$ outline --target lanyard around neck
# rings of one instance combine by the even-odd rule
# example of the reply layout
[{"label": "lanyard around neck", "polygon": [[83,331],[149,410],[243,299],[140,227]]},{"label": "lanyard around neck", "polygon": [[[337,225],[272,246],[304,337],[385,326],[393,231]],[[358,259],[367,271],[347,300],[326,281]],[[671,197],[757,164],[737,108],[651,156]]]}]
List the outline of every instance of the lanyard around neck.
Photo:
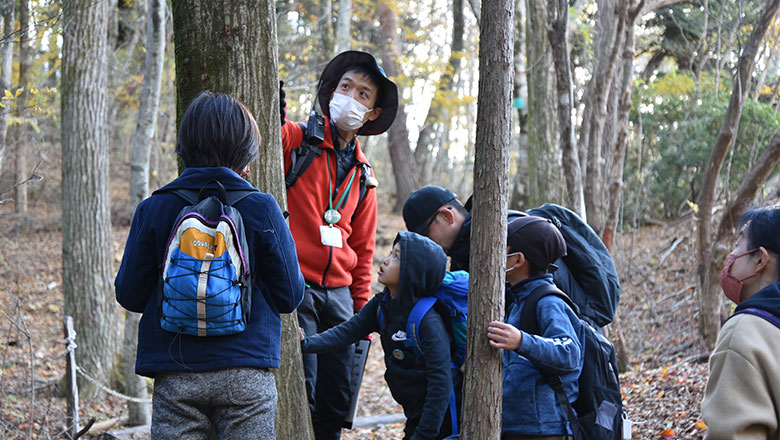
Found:
[{"label": "lanyard around neck", "polygon": [[332,187],[329,156],[328,151],[325,152],[328,166],[328,177],[329,191],[328,196],[329,204],[329,208],[326,212],[324,217],[326,222],[331,225],[335,224],[339,221],[341,216],[338,212],[338,210],[347,194],[349,193],[355,176],[357,171],[357,167],[355,167],[346,187],[341,196],[336,204],[336,209],[333,208],[333,202],[335,198]]}]

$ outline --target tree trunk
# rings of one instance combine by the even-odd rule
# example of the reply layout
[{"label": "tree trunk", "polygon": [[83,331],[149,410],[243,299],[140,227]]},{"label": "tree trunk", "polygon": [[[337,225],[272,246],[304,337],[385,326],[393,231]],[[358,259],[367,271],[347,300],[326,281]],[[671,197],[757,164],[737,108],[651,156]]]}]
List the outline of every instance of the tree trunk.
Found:
[{"label": "tree trunk", "polygon": [[426,171],[434,153],[433,149],[439,135],[449,130],[449,115],[447,104],[452,102],[456,98],[453,93],[454,85],[454,78],[461,70],[461,60],[464,56],[464,29],[463,0],[453,0],[453,19],[452,38],[448,63],[439,81],[427,114],[419,133],[417,145],[414,153],[416,164],[422,175],[420,180],[423,185],[429,183],[430,177]]},{"label": "tree trunk", "polygon": [[[512,131],[512,136],[517,138],[517,152],[516,167],[511,179],[513,180],[510,191],[509,208],[521,210],[527,208],[521,204],[527,197],[528,162],[527,147],[527,128],[528,112],[527,108],[528,96],[528,89],[525,58],[523,51],[525,46],[525,19],[526,13],[524,0],[515,0],[514,56],[513,107],[516,112],[518,124]],[[523,105],[515,105],[515,100],[520,100]]]},{"label": "tree trunk", "polygon": [[[134,213],[136,207],[149,193],[149,176],[150,154],[154,138],[158,112],[161,82],[165,50],[165,0],[147,0],[146,16],[146,51],[144,65],[144,79],[141,91],[141,99],[136,130],[133,138],[131,162],[130,191],[130,216]],[[125,313],[124,342],[124,374],[128,394],[135,397],[148,398],[146,379],[135,374],[134,369],[138,327],[141,315],[129,311]],[[152,421],[149,404],[128,401],[128,426],[148,425]],[[143,9],[143,1],[138,5]]]},{"label": "tree trunk", "polygon": [[[19,51],[19,81],[18,87],[24,90],[17,98],[15,102],[15,114],[17,118],[23,118],[25,105],[28,95],[28,81],[32,58],[32,46],[30,42],[30,7],[29,0],[20,0],[19,17],[20,27],[18,39]],[[28,206],[28,197],[27,186],[24,182],[28,176],[27,151],[26,145],[28,136],[24,124],[19,123],[14,131],[16,140],[16,168],[17,184],[15,188],[15,212],[21,214],[26,213]]]},{"label": "tree trunk", "polygon": [[[410,147],[408,131],[406,125],[406,115],[402,99],[399,93],[399,104],[395,120],[388,131],[388,145],[396,187],[395,200],[396,208],[400,209],[411,193],[419,187],[417,172],[413,154]],[[380,24],[381,36],[379,47],[382,54],[382,65],[388,77],[393,78],[398,75],[395,60],[400,57],[399,49],[402,45],[398,36],[399,29],[398,20],[391,6],[387,5],[387,0],[382,0],[377,5],[377,13]]]},{"label": "tree trunk", "polygon": [[[216,0],[208,3],[195,0],[173,0],[173,10],[177,89],[177,112],[179,121],[188,104],[204,90],[231,94],[245,104],[256,118],[262,138],[258,161],[251,165],[250,181],[260,189],[273,195],[284,211],[286,204],[286,191],[283,181],[283,166],[279,115],[278,76],[275,3],[270,0]],[[314,439],[306,394],[296,313],[282,315],[281,368],[275,371],[278,396],[276,424],[277,438],[281,440]]]},{"label": "tree trunk", "polygon": [[318,23],[319,31],[322,44],[322,54],[327,61],[332,58],[334,54],[335,43],[334,38],[333,15],[332,4],[333,0],[319,0],[320,16]]},{"label": "tree trunk", "polygon": [[583,184],[588,223],[598,232],[603,231],[604,219],[604,202],[601,198],[601,190],[604,186],[603,156],[602,151],[605,140],[604,131],[605,122],[608,116],[607,110],[609,93],[613,83],[618,56],[623,45],[625,22],[625,17],[627,5],[623,1],[619,1],[615,10],[608,20],[612,23],[616,22],[616,29],[613,34],[613,26],[608,24],[604,29],[609,29],[610,40],[602,40],[603,44],[607,44],[610,49],[602,55],[606,56],[597,64],[599,69],[590,82],[592,102],[592,106],[587,147],[586,177]]},{"label": "tree trunk", "polygon": [[775,66],[778,53],[777,47],[780,40],[780,32],[776,31],[772,37],[772,45],[769,51],[765,65],[758,78],[753,93],[753,99],[757,101],[759,100],[760,94],[771,66]]},{"label": "tree trunk", "polygon": [[780,5],[780,0],[768,0],[739,58],[733,86],[733,90],[725,117],[708,160],[699,197],[697,201],[698,208],[696,250],[698,263],[697,270],[700,284],[699,305],[699,328],[702,338],[709,349],[714,348],[720,326],[721,297],[714,274],[718,272],[712,265],[713,257],[723,255],[722,243],[713,242],[711,236],[713,203],[718,176],[727,152],[737,132],[742,110],[746,96],[745,91],[749,89],[750,76],[758,48]]},{"label": "tree trunk", "polygon": [[528,165],[526,199],[521,201],[521,206],[533,207],[546,202],[564,203],[565,186],[562,169],[559,165],[560,155],[559,137],[555,135],[558,129],[558,119],[550,116],[556,114],[556,106],[554,89],[555,85],[553,62],[546,30],[547,25],[546,10],[547,1],[539,0],[527,0],[526,8],[527,14],[526,43],[527,59],[528,103],[527,167]]},{"label": "tree trunk", "polygon": [[611,252],[619,216],[619,211],[622,204],[623,176],[625,157],[628,143],[629,127],[629,119],[632,102],[633,71],[633,63],[635,55],[635,41],[634,37],[635,25],[635,19],[640,11],[636,9],[632,0],[625,18],[625,30],[624,46],[622,56],[622,77],[620,87],[620,99],[618,108],[617,137],[608,177],[609,181],[609,196],[606,220],[602,240],[607,248]]},{"label": "tree trunk", "polygon": [[[106,69],[108,9],[108,2],[89,0],[68,0],[63,3],[62,92],[62,249],[65,314],[73,316],[79,348],[76,352],[78,365],[102,382],[107,383],[111,375],[119,338],[112,282],[113,278],[108,183],[108,168],[107,73]],[[94,384],[83,381],[80,385],[83,395],[89,396],[94,390]]]},{"label": "tree trunk", "polygon": [[352,9],[352,0],[339,0],[338,18],[336,32],[336,53],[340,53],[350,49],[351,45],[351,31]]},{"label": "tree trunk", "polygon": [[[13,40],[8,36],[14,31],[15,11],[15,0],[3,0],[2,4],[3,24],[3,41],[1,45],[0,62],[0,93],[11,88],[13,56]],[[2,168],[4,159],[6,155],[8,137],[7,139],[8,123],[11,110],[7,107],[0,109],[0,177],[3,177]]]},{"label": "tree trunk", "polygon": [[578,214],[585,220],[586,218],[581,172],[578,153],[575,142],[572,118],[573,96],[573,81],[571,71],[567,38],[568,30],[568,2],[564,0],[555,0],[551,9],[548,13],[548,36],[552,49],[556,75],[559,130],[563,164],[567,189],[567,207]]},{"label": "tree trunk", "polygon": [[485,0],[481,18],[479,58],[479,93],[474,174],[474,208],[470,263],[473,270],[469,290],[481,294],[469,296],[469,318],[466,368],[463,395],[463,409],[462,436],[463,440],[498,440],[501,434],[503,364],[500,351],[490,347],[485,332],[490,321],[502,320],[504,313],[504,271],[506,240],[506,215],[508,188],[509,147],[511,143],[511,103],[513,72],[513,30],[514,0]]}]

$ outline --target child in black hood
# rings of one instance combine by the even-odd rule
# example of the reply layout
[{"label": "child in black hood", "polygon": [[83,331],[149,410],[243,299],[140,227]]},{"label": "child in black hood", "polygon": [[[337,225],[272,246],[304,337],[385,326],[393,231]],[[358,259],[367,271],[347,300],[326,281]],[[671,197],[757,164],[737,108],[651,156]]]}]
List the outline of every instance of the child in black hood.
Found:
[{"label": "child in black hood", "polygon": [[[406,334],[407,317],[419,297],[432,295],[440,286],[446,271],[447,257],[439,245],[427,238],[414,233],[400,232],[396,238],[391,252],[382,262],[378,271],[378,281],[386,286],[383,292],[376,295],[350,320],[322,333],[304,338],[301,349],[305,352],[322,352],[356,342],[373,331],[380,334],[386,366],[385,379],[394,399],[402,406],[407,419],[404,440],[443,439],[452,432],[448,408],[453,386],[449,336],[443,320],[435,308],[431,308],[421,321],[419,334],[424,360],[414,355],[410,349],[404,346],[404,340],[413,336]],[[380,309],[383,316],[380,323]]]}]

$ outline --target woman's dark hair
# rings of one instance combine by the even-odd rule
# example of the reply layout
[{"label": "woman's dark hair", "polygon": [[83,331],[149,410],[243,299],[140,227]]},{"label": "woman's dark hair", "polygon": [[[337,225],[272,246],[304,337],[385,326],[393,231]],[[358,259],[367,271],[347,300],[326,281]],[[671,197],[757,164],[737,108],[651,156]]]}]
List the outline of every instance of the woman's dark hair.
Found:
[{"label": "woman's dark hair", "polygon": [[352,72],[364,75],[369,79],[369,81],[377,90],[375,102],[375,107],[382,102],[382,79],[379,73],[373,70],[362,65],[354,65],[345,69],[339,77],[339,82],[345,74]]},{"label": "woman's dark hair", "polygon": [[[744,235],[747,241],[747,249],[751,249],[763,247],[777,257],[780,257],[780,235],[778,232],[780,229],[780,207],[767,207],[748,210],[740,217],[738,224],[740,228],[747,224]],[[778,267],[778,272],[777,276],[780,280],[780,267]]]},{"label": "woman's dark hair", "polygon": [[261,137],[255,120],[244,104],[227,94],[204,91],[188,106],[182,119],[175,150],[181,157],[185,167],[227,167],[238,172],[258,157],[258,151]]}]

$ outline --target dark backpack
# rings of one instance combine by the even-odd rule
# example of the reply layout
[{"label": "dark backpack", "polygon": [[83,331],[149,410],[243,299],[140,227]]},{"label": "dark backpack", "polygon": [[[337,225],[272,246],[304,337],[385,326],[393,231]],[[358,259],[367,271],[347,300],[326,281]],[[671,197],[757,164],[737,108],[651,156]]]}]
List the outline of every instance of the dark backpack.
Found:
[{"label": "dark backpack", "polygon": [[[214,179],[198,192],[178,189],[163,191],[172,192],[189,203],[180,210],[170,234],[164,257],[161,276],[160,321],[162,328],[173,333],[197,336],[218,336],[235,334],[245,330],[251,308],[251,274],[248,257],[248,248],[241,214],[232,206],[258,189],[226,192],[222,184]],[[216,183],[218,195],[208,195],[208,185]]]},{"label": "dark backpack", "polygon": [[577,214],[563,207],[553,204],[545,204],[540,207],[528,210],[528,214],[550,219],[562,233],[567,245],[567,255],[562,258],[576,284],[561,279],[569,275],[562,271],[553,274],[556,281],[579,307],[582,314],[598,326],[603,327],[613,321],[620,297],[620,285],[612,257],[600,238],[586,222]]},{"label": "dark backpack", "polygon": [[[462,271],[448,272],[447,271],[439,288],[430,296],[420,298],[415,304],[407,317],[406,332],[407,338],[403,344],[419,359],[424,360],[424,353],[422,349],[419,331],[421,321],[427,312],[433,307],[442,318],[448,333],[451,344],[451,360],[453,369],[459,369],[465,361],[466,347],[466,331],[468,296],[469,273]],[[453,383],[453,392],[450,398],[450,412],[452,431],[452,436],[458,436],[458,422],[456,390],[458,383]],[[382,308],[378,308],[378,319],[381,328],[383,320]],[[453,373],[453,380],[457,382],[457,375]]]},{"label": "dark backpack", "polygon": [[[598,331],[591,326],[586,320],[580,319],[584,328],[584,339],[581,343],[584,351],[584,363],[578,382],[579,391],[577,399],[572,405],[566,396],[560,376],[547,374],[543,367],[537,365],[537,369],[547,378],[555,393],[558,404],[564,411],[570,424],[575,440],[621,440],[623,419],[625,412],[622,403],[615,349],[613,345]],[[520,315],[520,329],[530,334],[541,335],[536,312],[538,300],[545,296],[554,295],[560,298],[580,317],[577,305],[564,293],[552,285],[543,285],[533,290],[526,300]]]},{"label": "dark backpack", "polygon": [[[313,145],[306,141],[306,127],[303,123],[298,123],[302,130],[303,142],[298,148],[294,148],[291,153],[291,165],[289,170],[285,176],[285,184],[288,191],[296,182],[311,164],[313,160],[321,155],[323,151],[318,145]],[[369,164],[358,164],[360,171],[360,192],[357,207],[363,201],[368,190],[369,189],[376,187],[376,179],[372,176]],[[369,185],[368,181],[372,179],[374,183]]]}]

